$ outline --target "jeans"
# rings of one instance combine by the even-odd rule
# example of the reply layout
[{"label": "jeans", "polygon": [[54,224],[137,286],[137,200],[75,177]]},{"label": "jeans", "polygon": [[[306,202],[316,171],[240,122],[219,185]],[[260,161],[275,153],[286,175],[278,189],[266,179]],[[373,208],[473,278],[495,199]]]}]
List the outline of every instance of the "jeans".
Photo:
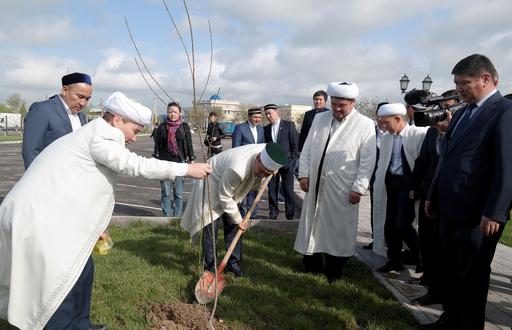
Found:
[{"label": "jeans", "polygon": [[[164,181],[160,181],[161,187],[162,211],[164,217],[169,217],[173,216],[176,217],[180,217],[182,213],[183,195],[184,177],[179,177],[177,176],[174,182],[168,180]],[[174,208],[172,206],[170,198],[171,188],[173,191],[173,198]],[[174,210],[174,214],[171,215],[171,206]]]}]

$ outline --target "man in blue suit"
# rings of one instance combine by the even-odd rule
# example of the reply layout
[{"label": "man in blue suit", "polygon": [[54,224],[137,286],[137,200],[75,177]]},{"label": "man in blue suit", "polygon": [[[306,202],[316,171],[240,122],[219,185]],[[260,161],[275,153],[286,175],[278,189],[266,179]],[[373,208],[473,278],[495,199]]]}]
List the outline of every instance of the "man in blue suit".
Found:
[{"label": "man in blue suit", "polygon": [[92,82],[90,77],[86,74],[75,72],[62,77],[62,87],[60,95],[54,95],[50,99],[40,102],[36,102],[31,105],[24,122],[24,136],[23,141],[22,154],[26,170],[39,153],[51,143],[57,139],[71,132],[75,131],[86,124],[86,117],[81,111],[88,103],[91,97],[92,91]]},{"label": "man in blue suit", "polygon": [[280,168],[278,174],[272,178],[268,185],[269,207],[270,212],[269,219],[277,219],[279,211],[278,206],[278,201],[279,183],[281,178],[285,202],[285,215],[287,220],[294,220],[294,202],[293,198],[294,176],[294,165],[298,157],[298,135],[294,123],[280,118],[278,107],[274,104],[267,104],[264,108],[264,112],[266,117],[270,123],[264,127],[265,143],[273,142],[281,145],[286,153],[288,160],[287,164]]},{"label": "man in blue suit", "polygon": [[468,105],[465,109],[456,112],[451,121],[440,152],[438,164],[425,206],[425,211],[428,216],[439,215],[439,236],[441,244],[441,269],[444,276],[443,291],[446,295],[445,299],[444,312],[438,321],[422,326],[426,329],[484,329],[485,313],[492,259],[498,242],[509,216],[512,198],[512,101],[505,98],[495,89],[498,83],[498,74],[492,62],[486,56],[475,54],[463,59],[455,65],[452,71],[457,92]]},{"label": "man in blue suit", "polygon": [[[233,148],[249,144],[265,143],[263,127],[261,126],[262,112],[260,108],[252,108],[248,110],[248,120],[245,122],[236,126],[232,135],[232,148]],[[239,205],[242,216],[244,216],[251,206],[256,196],[256,191],[252,191],[247,194],[245,209],[245,211],[243,205]],[[252,216],[255,217],[257,216],[258,207],[253,210]]]}]

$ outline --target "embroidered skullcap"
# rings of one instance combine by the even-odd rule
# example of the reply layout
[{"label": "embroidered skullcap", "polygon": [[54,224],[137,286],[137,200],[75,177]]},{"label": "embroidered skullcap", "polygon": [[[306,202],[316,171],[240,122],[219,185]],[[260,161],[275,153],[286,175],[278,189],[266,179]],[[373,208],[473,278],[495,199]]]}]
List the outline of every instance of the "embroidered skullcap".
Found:
[{"label": "embroidered skullcap", "polygon": [[359,90],[356,84],[352,82],[333,82],[328,85],[327,92],[331,97],[333,97],[345,99],[352,100],[357,98],[359,94]]},{"label": "embroidered skullcap", "polygon": [[267,110],[276,110],[278,109],[277,105],[273,104],[268,104],[264,106],[264,110],[266,111]]},{"label": "embroidered skullcap", "polygon": [[150,123],[152,115],[152,111],[148,108],[130,99],[120,92],[115,92],[110,95],[104,103],[105,111],[114,114],[116,114],[124,118],[132,121],[142,126],[151,124]]},{"label": "embroidered skullcap", "polygon": [[262,112],[260,108],[252,108],[248,110],[248,115],[251,116],[256,114],[260,114],[261,116]]},{"label": "embroidered skullcap", "polygon": [[62,80],[62,86],[71,85],[71,84],[80,83],[85,83],[92,86],[92,81],[90,76],[86,74],[77,72],[73,72],[75,73],[68,74],[62,77],[61,82]]},{"label": "embroidered skullcap", "polygon": [[378,117],[382,117],[398,115],[406,115],[406,109],[403,103],[390,103],[388,104],[382,105],[378,110],[378,114],[377,112]]},{"label": "embroidered skullcap", "polygon": [[267,143],[265,147],[260,154],[260,159],[263,166],[268,170],[273,172],[277,170],[287,163],[288,159],[286,154],[283,148],[280,144],[274,143]]}]

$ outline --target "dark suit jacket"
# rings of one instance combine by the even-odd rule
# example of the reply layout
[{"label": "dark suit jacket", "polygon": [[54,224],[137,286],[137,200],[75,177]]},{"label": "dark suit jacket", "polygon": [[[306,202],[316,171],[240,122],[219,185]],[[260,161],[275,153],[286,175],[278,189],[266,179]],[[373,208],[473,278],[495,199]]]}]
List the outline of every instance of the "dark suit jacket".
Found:
[{"label": "dark suit jacket", "polygon": [[[276,143],[280,144],[283,148],[286,153],[288,158],[288,163],[282,168],[288,168],[298,157],[297,131],[293,122],[281,119],[280,122]],[[272,134],[271,129],[273,125],[269,124],[264,127],[264,131],[265,143],[274,142],[272,139]]]},{"label": "dark suit jacket", "polygon": [[260,143],[264,143],[264,136],[263,127],[259,125],[257,127],[257,141],[254,141],[254,138],[250,128],[250,125],[247,121],[243,123],[236,126],[232,135],[232,148],[236,147],[241,146],[248,144]]},{"label": "dark suit jacket", "polygon": [[305,113],[299,137],[299,143],[298,148],[299,152],[301,152],[306,139],[310,129],[315,116],[316,116],[317,113],[325,112],[330,110],[328,108],[324,108],[319,111],[315,109],[310,110],[306,112]]},{"label": "dark suit jacket", "polygon": [[441,218],[448,219],[452,222],[465,223],[471,226],[475,226],[479,224],[482,215],[503,223],[508,219],[512,197],[512,101],[502,97],[498,91],[488,99],[474,116],[457,138],[453,139],[448,138],[460,117],[465,111],[458,111],[454,116],[450,124],[441,152],[433,183],[428,197],[438,209]]},{"label": "dark suit jacket", "polygon": [[434,127],[429,127],[422,144],[420,153],[415,162],[414,168],[411,181],[411,189],[418,193],[420,198],[424,201],[427,196],[428,192],[435,173],[439,157],[437,150],[438,130]]},{"label": "dark suit jacket", "polygon": [[[49,99],[41,102],[36,102],[31,105],[24,122],[24,133],[22,151],[22,155],[26,169],[40,152],[55,140],[71,132],[72,128],[69,118],[62,102],[56,94]],[[84,114],[80,112],[78,115],[83,126],[87,122]]]}]

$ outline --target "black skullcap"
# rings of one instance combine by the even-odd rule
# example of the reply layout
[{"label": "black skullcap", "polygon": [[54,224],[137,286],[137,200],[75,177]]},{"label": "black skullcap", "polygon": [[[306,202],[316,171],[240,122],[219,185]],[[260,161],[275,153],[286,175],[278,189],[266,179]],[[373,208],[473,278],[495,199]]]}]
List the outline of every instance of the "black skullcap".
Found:
[{"label": "black skullcap", "polygon": [[270,109],[276,110],[278,109],[277,105],[273,104],[268,104],[264,106],[264,107],[265,112],[267,110],[272,110]]},{"label": "black skullcap", "polygon": [[73,72],[75,73],[68,74],[62,77],[62,86],[71,85],[71,84],[80,83],[85,83],[92,86],[92,81],[90,76],[86,74],[77,72]]},{"label": "black skullcap", "polygon": [[251,116],[256,114],[260,114],[261,116],[262,112],[260,108],[252,108],[248,110],[248,115]]}]

